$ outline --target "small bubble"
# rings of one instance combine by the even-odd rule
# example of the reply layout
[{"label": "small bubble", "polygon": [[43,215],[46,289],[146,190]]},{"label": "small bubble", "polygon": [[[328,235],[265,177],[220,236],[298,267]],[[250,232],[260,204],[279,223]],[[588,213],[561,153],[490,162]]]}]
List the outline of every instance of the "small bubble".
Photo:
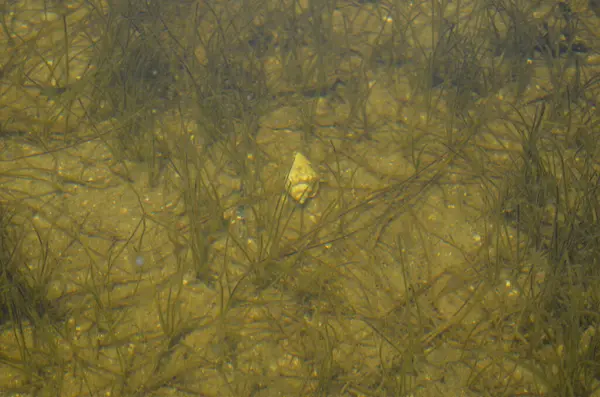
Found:
[{"label": "small bubble", "polygon": [[145,260],[143,256],[139,255],[137,255],[135,261],[136,265],[141,266],[143,266],[145,264]]}]

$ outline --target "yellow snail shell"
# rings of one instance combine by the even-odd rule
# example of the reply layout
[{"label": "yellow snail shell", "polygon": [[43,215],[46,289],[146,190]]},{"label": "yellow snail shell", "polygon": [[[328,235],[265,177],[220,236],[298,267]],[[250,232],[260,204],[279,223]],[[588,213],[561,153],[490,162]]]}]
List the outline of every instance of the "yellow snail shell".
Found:
[{"label": "yellow snail shell", "polygon": [[308,159],[301,152],[296,152],[292,166],[286,178],[286,190],[291,197],[300,204],[304,204],[309,199],[315,197],[318,191],[319,185],[319,176]]}]

